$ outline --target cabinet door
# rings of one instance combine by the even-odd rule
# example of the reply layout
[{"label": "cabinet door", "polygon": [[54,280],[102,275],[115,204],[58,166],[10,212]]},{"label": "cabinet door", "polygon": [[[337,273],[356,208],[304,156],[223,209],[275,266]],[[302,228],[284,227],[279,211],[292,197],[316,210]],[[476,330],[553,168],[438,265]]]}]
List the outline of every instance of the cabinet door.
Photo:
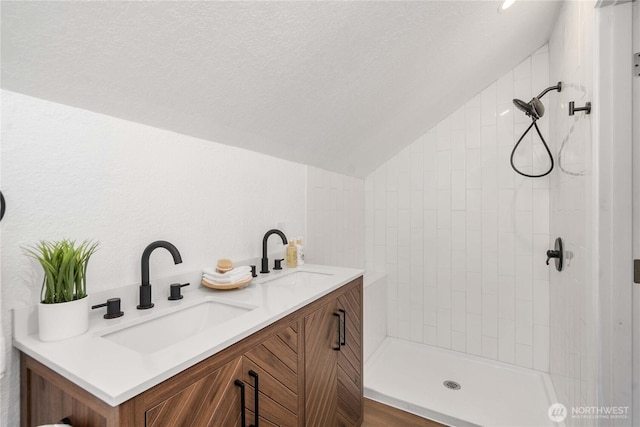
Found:
[{"label": "cabinet door", "polygon": [[258,398],[260,425],[270,426],[271,425],[293,427],[298,426],[298,323],[294,322],[277,334],[268,339],[244,354],[243,359],[243,381],[245,382],[246,392],[247,425],[255,424],[254,418],[256,377],[251,375],[250,372],[257,374],[259,387]]},{"label": "cabinet door", "polygon": [[195,427],[200,426],[241,427],[241,392],[239,387],[234,384],[235,380],[241,378],[242,357],[237,358],[180,391],[176,394],[146,411],[145,416],[146,426],[150,427],[181,426]]},{"label": "cabinet door", "polygon": [[337,377],[338,381],[337,390],[337,404],[338,420],[337,424],[341,426],[356,426],[361,419],[363,407],[362,395],[363,391],[362,376],[362,297],[361,282],[350,286],[351,290],[338,297],[338,310],[342,317],[343,341],[340,352],[337,352],[338,362]]},{"label": "cabinet door", "polygon": [[304,341],[305,361],[305,418],[307,427],[316,426],[323,427],[336,426],[337,395],[337,360],[339,341],[338,332],[340,323],[337,314],[337,301],[333,300],[312,313],[305,317]]}]

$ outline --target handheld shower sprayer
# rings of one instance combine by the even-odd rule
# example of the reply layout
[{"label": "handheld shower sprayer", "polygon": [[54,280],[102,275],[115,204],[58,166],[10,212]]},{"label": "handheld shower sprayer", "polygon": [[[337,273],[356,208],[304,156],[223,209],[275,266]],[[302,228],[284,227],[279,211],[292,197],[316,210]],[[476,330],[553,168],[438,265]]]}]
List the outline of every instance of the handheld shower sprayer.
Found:
[{"label": "handheld shower sprayer", "polygon": [[[552,86],[545,89],[537,96],[532,98],[529,102],[525,102],[519,99],[513,99],[514,105],[532,119],[532,123],[526,130],[515,145],[511,155],[511,167],[519,174],[526,177],[535,178],[546,176],[553,170],[554,164],[553,157],[546,142],[537,125],[537,120],[544,116],[545,109],[540,99],[550,91],[555,90],[561,93],[562,87],[562,82],[558,82],[557,86]],[[517,169],[513,161],[516,150],[526,135],[531,129],[534,126],[546,150],[550,160],[550,168],[544,173],[538,175],[526,174]]]}]

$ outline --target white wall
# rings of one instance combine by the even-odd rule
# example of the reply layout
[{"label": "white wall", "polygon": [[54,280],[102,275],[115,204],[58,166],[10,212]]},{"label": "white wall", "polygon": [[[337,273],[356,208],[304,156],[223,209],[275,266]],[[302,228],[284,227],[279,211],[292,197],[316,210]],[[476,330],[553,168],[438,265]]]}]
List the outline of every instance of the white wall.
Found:
[{"label": "white wall", "polygon": [[383,273],[376,273],[368,272],[364,275],[363,316],[363,354],[365,366],[370,356],[374,353],[387,335],[387,326],[388,322],[387,313],[388,309],[387,296],[387,276]]},{"label": "white wall", "polygon": [[[633,80],[633,150],[634,157],[633,164],[633,199],[634,204],[633,209],[634,220],[633,231],[633,259],[640,259],[640,78],[636,77]],[[635,425],[640,425],[640,328],[636,327],[634,329],[633,365],[635,368],[633,371],[634,377],[633,382],[633,402],[634,408],[633,421]],[[636,1],[632,3],[633,15],[633,52],[640,52],[640,3]],[[633,313],[634,325],[640,325],[640,285],[635,285],[633,289],[634,299]]]},{"label": "white wall", "polygon": [[[530,121],[519,111],[514,112],[512,97],[528,100],[549,85],[547,47],[544,46],[441,122],[413,144],[385,163],[365,180],[366,208],[366,269],[388,272],[389,306],[389,335],[541,370],[548,370],[548,268],[545,264],[545,254],[549,244],[549,179],[527,179],[516,174],[508,164],[512,147]],[[526,172],[544,171],[547,161],[540,143],[528,137],[520,148],[516,162]],[[548,137],[548,120],[544,118],[539,121],[542,133]],[[550,93],[543,101],[556,96]]]},{"label": "white wall", "polygon": [[[306,235],[306,166],[243,150],[9,92],[2,90],[2,188],[8,203],[7,213],[2,223],[2,334],[10,344],[10,308],[38,303],[41,276],[40,269],[21,249],[42,239],[70,238],[99,240],[100,248],[89,264],[89,292],[140,283],[140,255],[147,244],[160,238],[175,243],[182,255],[184,263],[175,267],[168,252],[159,250],[151,258],[151,279],[199,269],[223,257],[239,260],[260,257],[263,232],[281,224],[287,236]],[[0,425],[18,425],[19,377],[17,351],[8,348],[9,373],[3,380]],[[153,285],[160,289],[163,284],[157,280]]]},{"label": "white wall", "polygon": [[[549,43],[550,55],[550,76],[552,81],[563,80],[564,86],[563,91],[549,102],[551,125],[551,140],[559,165],[551,176],[551,236],[563,238],[566,252],[570,257],[563,272],[550,271],[550,373],[559,401],[569,409],[573,406],[597,406],[596,386],[597,382],[597,315],[596,302],[597,294],[596,281],[591,272],[592,231],[593,226],[592,191],[594,172],[592,158],[592,116],[581,113],[569,118],[567,107],[569,101],[575,101],[577,107],[592,99],[593,2],[565,2]],[[568,425],[597,425],[596,420],[576,420],[568,417],[566,421]]]},{"label": "white wall", "polygon": [[[587,260],[593,259],[597,269],[593,275],[598,302],[595,313],[586,312],[588,316],[596,318],[598,327],[597,346],[598,403],[601,407],[614,406],[631,408],[632,404],[633,333],[632,298],[633,202],[633,78],[628,70],[633,69],[632,24],[632,3],[624,2],[614,6],[599,4],[593,14],[593,50],[596,61],[593,65],[593,91],[586,80],[587,96],[593,93],[594,107],[591,120],[593,124],[592,136],[594,181],[592,193],[586,193],[591,202],[596,232],[591,237],[594,243],[587,240],[587,249],[591,249],[592,255]],[[631,417],[628,413],[624,419],[607,422],[612,426],[625,426],[632,425]],[[580,38],[577,50],[581,50],[591,44],[589,38]],[[593,351],[589,345],[586,351]],[[577,63],[582,65],[580,57]]]},{"label": "white wall", "polygon": [[[0,255],[0,413],[6,413],[4,399],[6,385],[3,379],[6,374],[6,346],[10,345],[10,343],[6,342],[6,337],[4,333],[4,308],[2,294],[2,258]],[[2,137],[0,137],[0,190],[3,190],[2,183]],[[2,246],[2,225],[0,222],[0,249]],[[5,416],[0,415],[0,423],[6,421]],[[2,113],[2,106],[0,102],[0,118]]]},{"label": "white wall", "polygon": [[305,241],[305,250],[306,262],[364,269],[364,180],[340,174],[309,166],[307,181],[307,227],[308,235]]}]

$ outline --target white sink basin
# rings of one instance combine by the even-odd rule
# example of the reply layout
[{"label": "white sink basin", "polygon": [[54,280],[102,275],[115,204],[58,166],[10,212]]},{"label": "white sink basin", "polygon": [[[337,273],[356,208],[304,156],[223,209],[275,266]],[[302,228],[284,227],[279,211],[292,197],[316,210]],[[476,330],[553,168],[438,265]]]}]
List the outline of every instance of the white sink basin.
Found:
[{"label": "white sink basin", "polygon": [[311,286],[324,283],[332,274],[327,273],[304,271],[300,271],[286,275],[282,277],[270,280],[264,283],[264,285],[271,286],[285,286],[294,287],[299,285],[306,286]]},{"label": "white sink basin", "polygon": [[248,312],[254,309],[215,301],[206,301],[199,304],[138,324],[105,335],[101,337],[141,353],[150,354],[187,339],[210,327],[220,325]]}]

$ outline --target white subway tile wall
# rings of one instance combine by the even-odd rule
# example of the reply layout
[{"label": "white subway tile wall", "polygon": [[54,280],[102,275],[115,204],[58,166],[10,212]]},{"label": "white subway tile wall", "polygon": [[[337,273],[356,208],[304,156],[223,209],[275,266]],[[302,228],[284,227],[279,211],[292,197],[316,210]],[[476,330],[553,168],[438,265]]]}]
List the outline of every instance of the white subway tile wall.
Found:
[{"label": "white subway tile wall", "polygon": [[[305,262],[345,267],[364,268],[365,264],[365,225],[363,221],[365,216],[364,180],[309,166],[307,170],[307,234],[303,242],[305,249]],[[384,198],[376,198],[376,203],[381,203],[384,209]],[[385,236],[376,234],[375,238],[384,240]],[[385,229],[380,229],[383,234]]]},{"label": "white subway tile wall", "polygon": [[[549,242],[549,179],[534,180],[520,177],[510,167],[509,160],[512,148],[529,122],[527,117],[513,107],[512,98],[517,97],[526,101],[549,85],[548,48],[544,46],[391,159],[365,179],[365,221],[366,269],[388,273],[388,335],[471,354],[548,372],[549,360],[549,272],[544,256]],[[537,139],[527,138],[521,145],[516,161],[523,171],[531,172],[546,168],[547,160],[536,151]],[[549,125],[546,117],[539,121],[541,131],[548,137]]]},{"label": "white subway tile wall", "polygon": [[364,300],[363,314],[364,318],[363,323],[363,353],[365,363],[376,350],[382,342],[386,336],[387,316],[387,279],[385,274],[381,273],[366,273],[364,277],[363,302]]},{"label": "white subway tile wall", "polygon": [[[593,407],[599,404],[597,397],[599,380],[596,300],[598,296],[597,284],[590,271],[593,244],[590,240],[594,206],[591,190],[593,185],[591,115],[568,117],[567,102],[592,99],[592,67],[594,7],[592,2],[566,2],[559,16],[549,44],[549,62],[551,82],[563,81],[563,91],[546,101],[550,119],[552,152],[556,154],[557,167],[550,176],[550,197],[534,195],[535,201],[541,205],[548,203],[551,209],[550,226],[552,241],[557,237],[563,237],[566,254],[570,255],[562,272],[551,269],[549,295],[542,295],[534,290],[534,318],[549,318],[549,331],[534,329],[533,341],[550,339],[549,372],[559,401],[567,407]],[[565,421],[566,425],[594,426],[599,424],[597,419],[579,419],[568,417]],[[547,363],[546,354],[539,354],[534,350],[533,363]],[[534,217],[534,230],[547,226]],[[534,268],[534,281],[538,280],[541,272]],[[550,306],[536,302],[550,299]],[[543,243],[534,241],[534,247]]]}]

